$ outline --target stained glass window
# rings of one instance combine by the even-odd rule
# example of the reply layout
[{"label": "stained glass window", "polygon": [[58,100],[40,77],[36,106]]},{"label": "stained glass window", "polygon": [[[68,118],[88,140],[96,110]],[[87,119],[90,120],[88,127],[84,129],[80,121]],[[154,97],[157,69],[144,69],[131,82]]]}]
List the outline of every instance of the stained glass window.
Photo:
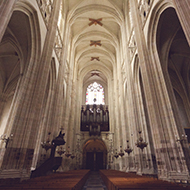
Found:
[{"label": "stained glass window", "polygon": [[87,87],[86,96],[86,104],[100,104],[104,105],[105,104],[104,99],[104,89],[101,85],[96,82],[95,82],[91,84]]}]

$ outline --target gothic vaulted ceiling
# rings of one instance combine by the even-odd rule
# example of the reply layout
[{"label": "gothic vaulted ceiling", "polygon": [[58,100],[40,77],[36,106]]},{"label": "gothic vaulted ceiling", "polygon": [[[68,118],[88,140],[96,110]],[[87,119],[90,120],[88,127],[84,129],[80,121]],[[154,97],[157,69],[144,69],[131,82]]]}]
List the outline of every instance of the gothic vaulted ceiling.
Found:
[{"label": "gothic vaulted ceiling", "polygon": [[113,71],[116,64],[117,56],[119,49],[119,43],[121,22],[123,21],[123,6],[124,0],[69,0],[67,5],[69,8],[68,21],[70,25],[72,45],[72,54],[74,57],[74,62],[76,70],[77,70],[78,76],[82,76],[85,83],[92,81],[98,81],[102,83],[107,83],[107,78],[113,75]]}]

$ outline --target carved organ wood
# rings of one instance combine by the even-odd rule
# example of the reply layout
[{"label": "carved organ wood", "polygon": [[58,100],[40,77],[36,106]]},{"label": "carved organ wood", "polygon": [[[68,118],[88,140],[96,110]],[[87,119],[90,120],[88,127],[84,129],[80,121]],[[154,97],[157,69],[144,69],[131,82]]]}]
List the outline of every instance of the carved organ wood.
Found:
[{"label": "carved organ wood", "polygon": [[98,137],[101,133],[101,131],[109,131],[109,114],[108,107],[104,105],[99,105],[93,104],[95,105],[88,105],[82,106],[81,111],[81,131],[89,131],[89,134],[92,135],[98,135]]}]

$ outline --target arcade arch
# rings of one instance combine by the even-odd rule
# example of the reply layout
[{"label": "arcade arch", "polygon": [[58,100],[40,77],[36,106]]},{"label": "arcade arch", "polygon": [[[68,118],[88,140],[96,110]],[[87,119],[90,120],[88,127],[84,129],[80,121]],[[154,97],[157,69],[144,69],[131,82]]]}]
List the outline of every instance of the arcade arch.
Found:
[{"label": "arcade arch", "polygon": [[30,22],[28,16],[23,12],[19,10],[15,10],[10,20],[2,40],[0,44],[0,79],[1,77],[0,84],[0,108],[1,106],[0,113],[0,130],[1,134],[5,134],[10,133],[6,127],[12,106],[13,100],[16,94],[23,75],[26,72],[32,52],[31,48],[32,38]]},{"label": "arcade arch", "polygon": [[[170,97],[172,105],[175,111],[176,115],[176,120],[178,124],[180,130],[187,129],[186,134],[189,130],[190,118],[190,104],[189,100],[190,84],[189,78],[190,58],[189,53],[190,55],[190,49],[186,38],[180,23],[178,17],[174,8],[170,7],[163,11],[160,17],[158,24],[156,39],[157,43],[156,42],[159,57],[164,76]],[[167,30],[169,32],[164,32]],[[183,134],[186,133],[182,131]]]}]

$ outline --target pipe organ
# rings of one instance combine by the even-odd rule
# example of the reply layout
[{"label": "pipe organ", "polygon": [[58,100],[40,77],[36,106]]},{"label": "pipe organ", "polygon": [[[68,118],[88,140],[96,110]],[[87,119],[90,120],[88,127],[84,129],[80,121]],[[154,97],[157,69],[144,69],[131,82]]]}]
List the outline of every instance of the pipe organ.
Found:
[{"label": "pipe organ", "polygon": [[83,105],[81,109],[81,131],[89,131],[90,136],[92,135],[96,135],[100,136],[102,130],[103,131],[109,131],[109,115],[108,106],[104,105],[99,105],[93,104],[95,105]]}]

